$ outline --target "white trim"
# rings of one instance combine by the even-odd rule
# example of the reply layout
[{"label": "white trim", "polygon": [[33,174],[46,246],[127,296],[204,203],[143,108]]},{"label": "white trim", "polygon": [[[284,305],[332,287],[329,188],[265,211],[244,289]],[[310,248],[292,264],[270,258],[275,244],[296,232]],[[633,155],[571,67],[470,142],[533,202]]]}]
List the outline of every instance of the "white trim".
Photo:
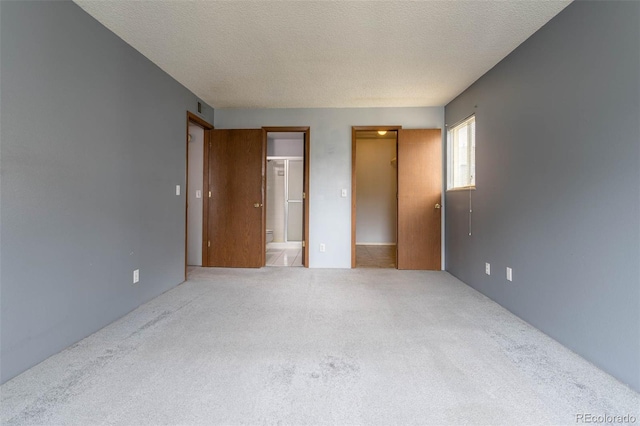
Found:
[{"label": "white trim", "polygon": [[458,121],[453,124],[445,124],[445,128],[453,128],[457,127],[465,122],[470,120],[471,118],[475,117],[476,113],[475,112]]},{"label": "white trim", "polygon": [[[446,160],[447,171],[446,176],[447,181],[446,186],[446,191],[461,189],[467,189],[471,187],[475,187],[475,153],[472,157],[472,149],[471,145],[472,137],[475,143],[475,114],[472,115],[452,126],[448,126],[446,148],[447,155]],[[466,185],[462,186],[456,186],[454,181],[456,173],[459,171],[455,166],[460,160],[456,158],[460,154],[458,151],[458,146],[460,142],[457,135],[458,130],[466,128],[466,163],[467,167],[465,179]],[[471,130],[471,124],[473,124],[473,133]],[[472,164],[474,169],[472,175]]]}]

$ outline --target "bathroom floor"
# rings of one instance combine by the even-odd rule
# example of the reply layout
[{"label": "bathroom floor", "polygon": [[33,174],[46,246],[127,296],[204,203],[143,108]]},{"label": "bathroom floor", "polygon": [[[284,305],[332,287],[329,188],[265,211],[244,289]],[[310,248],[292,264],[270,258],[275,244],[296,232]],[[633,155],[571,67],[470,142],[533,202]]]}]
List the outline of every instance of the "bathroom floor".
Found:
[{"label": "bathroom floor", "polygon": [[266,266],[290,267],[291,266],[302,266],[302,251],[301,247],[291,248],[287,248],[271,247],[267,244],[266,261]]},{"label": "bathroom floor", "polygon": [[356,245],[356,268],[396,268],[396,245]]}]

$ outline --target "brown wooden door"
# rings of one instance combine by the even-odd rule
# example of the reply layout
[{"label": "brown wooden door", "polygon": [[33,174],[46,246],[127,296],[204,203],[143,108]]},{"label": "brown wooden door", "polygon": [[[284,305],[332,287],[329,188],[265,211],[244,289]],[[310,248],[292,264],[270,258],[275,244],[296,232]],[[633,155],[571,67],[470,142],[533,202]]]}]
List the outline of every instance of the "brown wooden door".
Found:
[{"label": "brown wooden door", "polygon": [[208,266],[225,267],[260,267],[264,265],[265,247],[264,217],[263,212],[264,204],[263,189],[265,149],[262,129],[238,130],[215,130],[211,133],[211,144],[209,148],[209,188],[211,195],[209,200],[208,237],[210,244],[208,251],[209,258]]},{"label": "brown wooden door", "polygon": [[441,210],[442,170],[441,129],[406,130],[400,129],[398,134],[398,207],[397,269],[428,270],[441,270]]}]

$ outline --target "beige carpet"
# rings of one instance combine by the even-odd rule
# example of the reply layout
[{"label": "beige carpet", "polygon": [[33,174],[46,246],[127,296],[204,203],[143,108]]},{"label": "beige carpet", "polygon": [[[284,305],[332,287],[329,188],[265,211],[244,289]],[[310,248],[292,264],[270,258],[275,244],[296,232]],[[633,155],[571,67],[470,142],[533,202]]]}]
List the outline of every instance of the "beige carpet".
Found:
[{"label": "beige carpet", "polygon": [[391,269],[313,270],[301,268],[264,268],[257,270],[205,269],[191,269],[189,281],[158,297],[118,321],[2,385],[1,424],[129,425],[190,424],[380,424],[478,424],[505,425],[576,424],[577,414],[634,416],[640,421],[639,395],[445,272],[400,271]]}]

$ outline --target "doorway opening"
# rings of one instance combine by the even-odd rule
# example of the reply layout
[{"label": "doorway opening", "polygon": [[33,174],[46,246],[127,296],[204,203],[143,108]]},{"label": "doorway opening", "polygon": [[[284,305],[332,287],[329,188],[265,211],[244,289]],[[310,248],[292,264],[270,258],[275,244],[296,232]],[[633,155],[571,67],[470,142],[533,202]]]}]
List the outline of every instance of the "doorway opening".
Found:
[{"label": "doorway opening", "polygon": [[266,203],[266,227],[265,262],[266,266],[303,266],[304,216],[304,190],[305,176],[304,172],[305,144],[305,134],[301,132],[267,132]]},{"label": "doorway opening", "polygon": [[[390,132],[396,132],[396,157],[391,159],[388,164],[395,167],[396,179],[396,233],[395,268],[400,269],[423,270],[441,270],[441,238],[442,166],[442,144],[441,129],[403,129],[399,126],[360,127],[353,126],[352,134],[352,268],[357,267],[357,254],[356,245],[357,239],[363,238],[357,231],[362,225],[358,220],[358,211],[366,208],[358,205],[363,184],[358,181],[358,171],[361,166],[357,150],[363,149],[357,142],[358,137],[372,131],[383,137]],[[377,173],[384,174],[379,170],[388,167],[381,162]]]},{"label": "doorway opening", "polygon": [[361,190],[357,177],[360,164],[357,160],[359,145],[356,141],[360,131],[375,131],[382,136],[391,131],[396,131],[396,157],[389,162],[395,167],[396,179],[396,248],[395,267],[399,269],[422,270],[441,270],[441,236],[442,168],[442,144],[441,129],[403,129],[399,126],[387,127],[353,127],[352,131],[352,269],[357,266],[356,242],[360,223],[356,224],[358,215],[358,201]]},{"label": "doorway opening", "polygon": [[352,207],[352,267],[377,268],[396,268],[397,260],[397,127],[354,128],[352,142],[353,146]]},{"label": "doorway opening", "polygon": [[204,196],[206,184],[206,170],[208,146],[206,142],[209,137],[209,131],[214,127],[194,114],[187,112],[187,118],[186,167],[187,171],[186,178],[186,187],[185,191],[186,197],[185,246],[185,280],[188,266],[202,266],[207,263],[202,261],[206,254],[206,244],[203,244],[206,233],[206,220],[205,210],[207,197]]},{"label": "doorway opening", "polygon": [[301,203],[303,211],[302,221],[303,236],[300,259],[303,266],[308,266],[308,253],[305,246],[309,233],[308,225],[309,219],[309,127],[264,127],[260,129],[217,129],[205,130],[204,198],[203,207],[203,266],[221,267],[259,268],[266,265],[266,213],[268,205],[267,199],[267,136],[269,132],[294,132],[303,134],[303,190]]},{"label": "doorway opening", "polygon": [[[265,243],[263,249],[265,266],[300,266],[309,267],[309,197],[310,127],[263,127],[265,146],[263,191],[265,203],[263,211]],[[278,233],[279,228],[282,232]]]}]

